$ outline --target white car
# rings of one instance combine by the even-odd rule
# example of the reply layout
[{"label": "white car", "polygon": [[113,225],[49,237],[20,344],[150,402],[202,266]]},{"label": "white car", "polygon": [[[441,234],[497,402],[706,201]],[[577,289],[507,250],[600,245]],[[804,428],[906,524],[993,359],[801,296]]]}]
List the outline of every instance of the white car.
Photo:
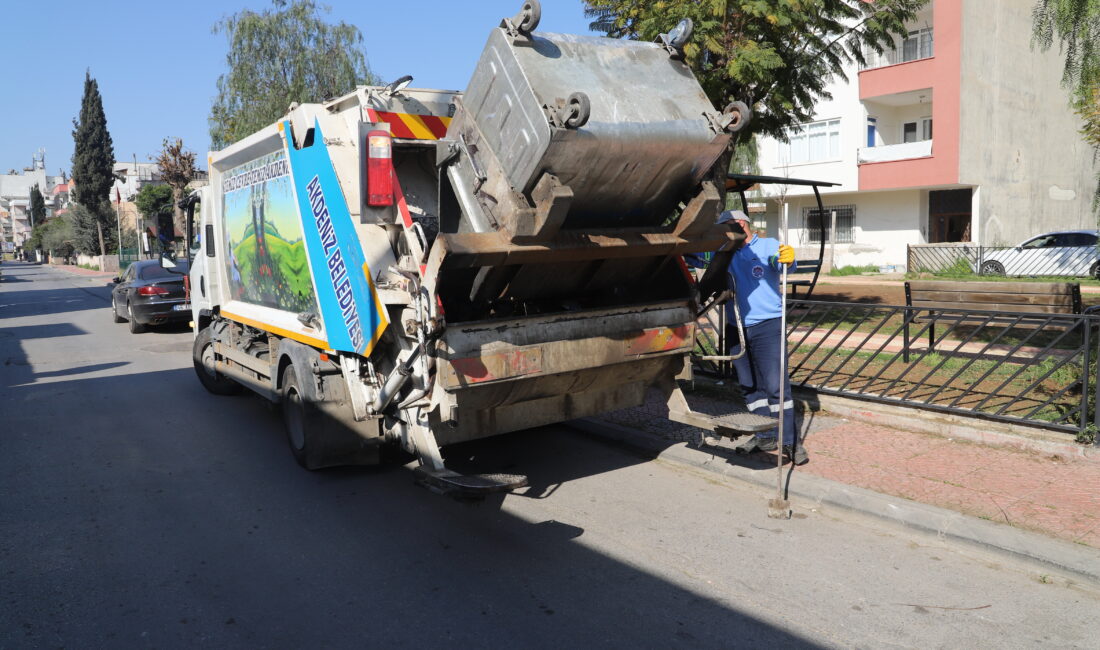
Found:
[{"label": "white car", "polygon": [[1073,230],[1047,233],[1031,238],[1013,248],[989,249],[982,256],[977,269],[981,275],[1100,277],[1100,249],[1098,245],[1099,230]]}]

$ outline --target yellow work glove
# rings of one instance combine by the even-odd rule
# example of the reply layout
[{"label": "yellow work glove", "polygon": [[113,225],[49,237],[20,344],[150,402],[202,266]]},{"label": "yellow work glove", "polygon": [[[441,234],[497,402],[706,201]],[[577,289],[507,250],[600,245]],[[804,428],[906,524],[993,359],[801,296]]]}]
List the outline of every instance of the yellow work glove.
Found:
[{"label": "yellow work glove", "polygon": [[782,264],[789,265],[793,263],[795,259],[795,253],[793,248],[784,244],[780,244],[778,251],[778,262]]}]

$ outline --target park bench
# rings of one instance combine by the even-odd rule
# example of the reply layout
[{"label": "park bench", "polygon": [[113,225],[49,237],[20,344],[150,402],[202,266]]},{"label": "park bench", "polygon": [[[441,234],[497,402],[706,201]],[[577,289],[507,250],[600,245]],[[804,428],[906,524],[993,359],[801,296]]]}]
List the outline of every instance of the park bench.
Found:
[{"label": "park bench", "polygon": [[[910,324],[928,323],[929,350],[934,350],[936,322],[943,321],[953,326],[961,324],[983,325],[997,323],[1024,328],[1033,327],[1066,328],[1065,324],[1050,322],[1049,315],[1082,315],[1083,309],[1079,282],[1019,282],[907,281],[905,285],[906,310],[903,336],[905,360],[909,360]],[[1003,312],[1003,316],[979,313],[967,314],[968,311]],[[1019,322],[1015,320],[1018,315],[1024,317]]]},{"label": "park bench", "polygon": [[796,260],[795,266],[794,270],[788,273],[788,283],[792,298],[797,298],[799,286],[805,288],[808,295],[811,292],[816,282],[821,266],[821,259],[807,259],[805,260]]}]

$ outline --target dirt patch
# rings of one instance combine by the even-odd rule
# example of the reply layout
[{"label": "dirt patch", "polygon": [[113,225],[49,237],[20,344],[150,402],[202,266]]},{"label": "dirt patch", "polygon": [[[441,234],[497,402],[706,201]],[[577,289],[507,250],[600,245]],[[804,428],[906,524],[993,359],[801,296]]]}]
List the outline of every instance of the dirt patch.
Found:
[{"label": "dirt patch", "polygon": [[905,306],[905,301],[904,285],[900,284],[832,284],[822,279],[815,288],[812,294],[812,299],[821,301],[850,302],[866,304],[896,305]]}]

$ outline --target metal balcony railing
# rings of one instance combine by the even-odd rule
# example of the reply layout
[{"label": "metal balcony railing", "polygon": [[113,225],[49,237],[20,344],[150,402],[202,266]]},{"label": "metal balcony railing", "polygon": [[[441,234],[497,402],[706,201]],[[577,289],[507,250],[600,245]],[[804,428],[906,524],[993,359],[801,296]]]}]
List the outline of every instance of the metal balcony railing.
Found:
[{"label": "metal balcony railing", "polygon": [[911,31],[909,37],[905,38],[899,46],[893,49],[886,50],[881,54],[871,51],[864,52],[865,64],[860,70],[866,70],[929,58],[934,55],[933,38],[933,30],[929,29]]}]

